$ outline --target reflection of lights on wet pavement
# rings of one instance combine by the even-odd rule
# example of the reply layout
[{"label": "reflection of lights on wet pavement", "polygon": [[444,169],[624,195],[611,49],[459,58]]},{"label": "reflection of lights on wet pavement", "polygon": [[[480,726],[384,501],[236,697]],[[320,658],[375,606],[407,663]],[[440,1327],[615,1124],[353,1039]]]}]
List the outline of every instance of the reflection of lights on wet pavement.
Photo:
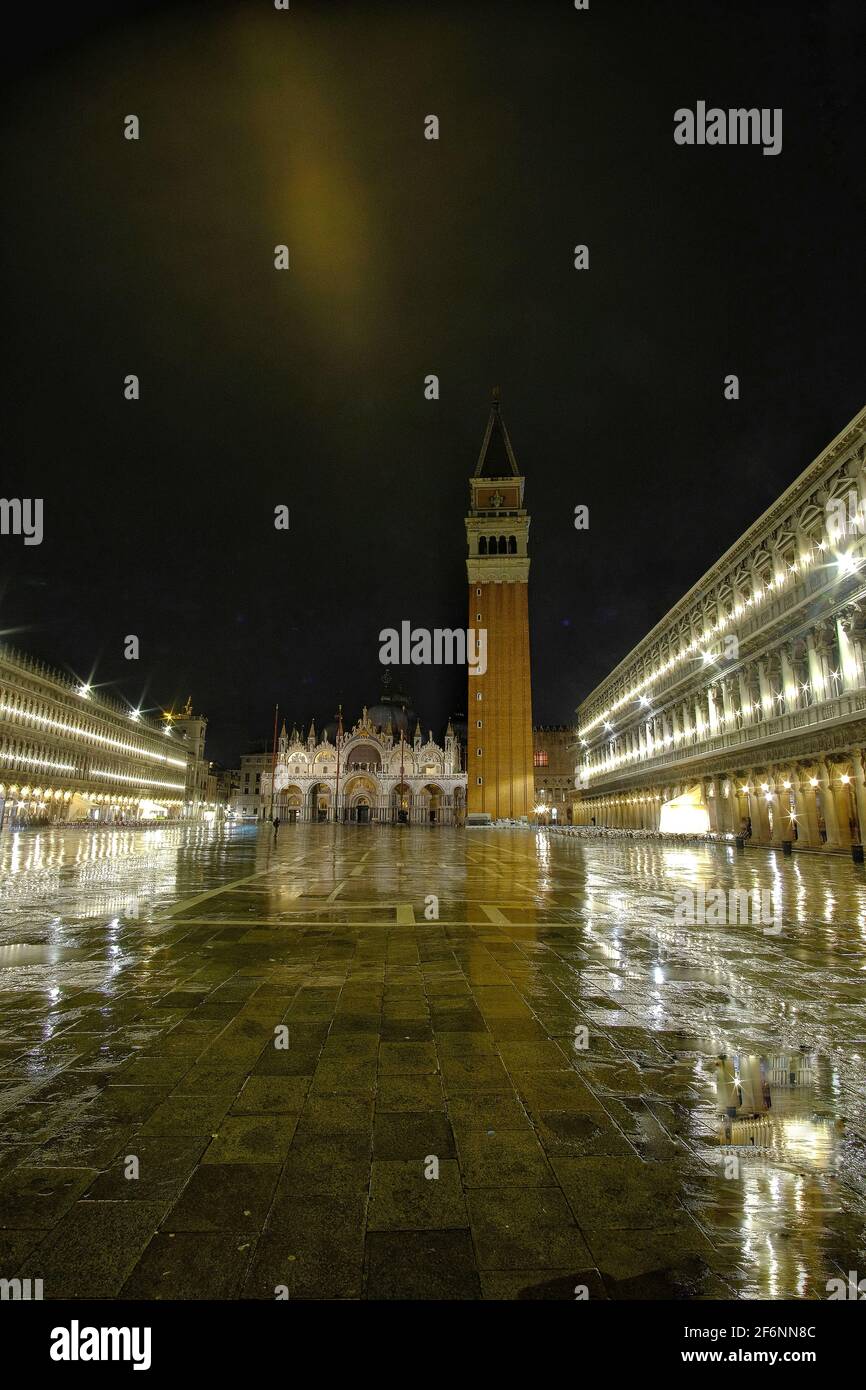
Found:
[{"label": "reflection of lights on wet pavement", "polygon": [[[335,831],[334,826],[286,827],[275,850],[270,836],[245,829],[233,836],[189,826],[143,832],[98,830],[0,838],[0,986],[28,1033],[14,1076],[31,1091],[46,1080],[73,1088],[98,1068],[124,1086],[125,1048],[176,1083],[189,1024],[165,1047],[181,1017],[203,1025],[218,999],[220,1021],[288,993],[335,1000],[349,981],[399,995],[406,981],[443,1058],[448,1052],[447,1024],[459,998],[489,1056],[501,1056],[502,1087],[530,1084],[515,1063],[522,1049],[576,1068],[593,1108],[575,1115],[558,1106],[556,1067],[544,1072],[545,1108],[585,1143],[589,1117],[614,1141],[610,1162],[667,1166],[690,1220],[723,1258],[732,1288],[748,1297],[814,1297],[825,1273],[828,1211],[847,1250],[864,1238],[866,1051],[862,999],[866,888],[841,859],[763,857],[625,843],[576,846],[555,835],[489,831],[468,841],[456,832]],[[675,926],[674,890],[764,890],[785,922],[786,938],[768,940],[754,924]],[[772,1105],[757,1118],[735,1112],[732,1123],[747,1143],[726,1148],[720,1135],[714,1060],[721,1054],[742,1059],[762,1049]],[[740,1179],[723,1182],[718,1162],[727,1155],[740,1156]],[[441,921],[423,921],[425,894],[440,896]],[[658,1228],[658,1212],[648,1208],[642,1217]],[[526,1110],[542,1145],[545,1130]],[[664,1259],[678,1259],[674,1241]]]}]

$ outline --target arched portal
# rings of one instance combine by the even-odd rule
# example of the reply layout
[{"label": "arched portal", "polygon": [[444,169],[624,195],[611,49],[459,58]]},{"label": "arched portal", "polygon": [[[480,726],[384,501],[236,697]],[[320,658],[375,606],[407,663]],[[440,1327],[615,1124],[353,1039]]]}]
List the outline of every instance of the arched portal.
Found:
[{"label": "arched portal", "polygon": [[446,798],[443,790],[437,783],[427,782],[415,793],[417,812],[417,820],[419,824],[425,824],[434,825],[443,823]]},{"label": "arched portal", "polygon": [[282,823],[293,824],[302,819],[303,801],[303,793],[298,785],[289,785],[279,790],[275,804],[274,815],[278,817]]},{"label": "arched portal", "polygon": [[309,820],[323,822],[329,819],[331,804],[331,795],[329,787],[323,783],[318,783],[311,787],[308,793],[308,806]]},{"label": "arched portal", "polygon": [[345,785],[343,800],[346,818],[351,822],[363,825],[370,824],[374,818],[377,795],[377,784],[371,776],[349,776]]},{"label": "arched portal", "polygon": [[394,788],[391,795],[391,807],[392,819],[395,823],[404,824],[409,824],[412,804],[412,792],[410,786],[404,782],[400,782]]}]

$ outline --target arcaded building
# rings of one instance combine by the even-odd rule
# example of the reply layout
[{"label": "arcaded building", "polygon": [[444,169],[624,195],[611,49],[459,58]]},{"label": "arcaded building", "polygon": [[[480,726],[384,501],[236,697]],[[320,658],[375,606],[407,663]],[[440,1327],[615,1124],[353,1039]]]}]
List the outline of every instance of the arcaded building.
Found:
[{"label": "arcaded building", "polygon": [[578,707],[578,821],[600,825],[745,835],[760,845],[790,842],[799,849],[846,849],[866,837],[866,409],[849,424]]},{"label": "arcaded building", "polygon": [[0,823],[7,826],[64,823],[84,820],[111,823],[196,816],[205,812],[208,766],[204,752],[206,718],[193,714],[190,705],[175,719],[158,722],[85,683],[78,682],[29,655],[0,644]]}]

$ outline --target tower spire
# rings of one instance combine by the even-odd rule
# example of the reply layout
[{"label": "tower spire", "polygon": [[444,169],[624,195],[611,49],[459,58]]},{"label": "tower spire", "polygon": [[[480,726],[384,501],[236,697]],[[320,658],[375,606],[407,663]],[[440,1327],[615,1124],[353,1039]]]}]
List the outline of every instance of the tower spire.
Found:
[{"label": "tower spire", "polygon": [[491,406],[478,460],[476,466],[474,476],[496,478],[520,475],[508,432],[501,411],[501,389],[497,386],[493,388]]}]

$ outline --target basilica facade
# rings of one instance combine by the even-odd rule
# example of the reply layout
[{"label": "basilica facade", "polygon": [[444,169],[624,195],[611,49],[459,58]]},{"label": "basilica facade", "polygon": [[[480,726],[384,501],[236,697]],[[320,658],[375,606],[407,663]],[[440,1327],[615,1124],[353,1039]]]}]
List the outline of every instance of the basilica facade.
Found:
[{"label": "basilica facade", "polygon": [[285,723],[279,736],[273,770],[261,773],[260,819],[280,818],[281,823],[337,821],[360,824],[463,825],[465,817],[466,774],[462,767],[460,739],[449,721],[443,747],[433,740],[432,730],[424,738],[417,718],[410,734],[406,711],[396,702],[365,708],[352,729],[344,729],[342,719],[318,732],[313,721],[305,739],[296,727],[287,733]]}]

